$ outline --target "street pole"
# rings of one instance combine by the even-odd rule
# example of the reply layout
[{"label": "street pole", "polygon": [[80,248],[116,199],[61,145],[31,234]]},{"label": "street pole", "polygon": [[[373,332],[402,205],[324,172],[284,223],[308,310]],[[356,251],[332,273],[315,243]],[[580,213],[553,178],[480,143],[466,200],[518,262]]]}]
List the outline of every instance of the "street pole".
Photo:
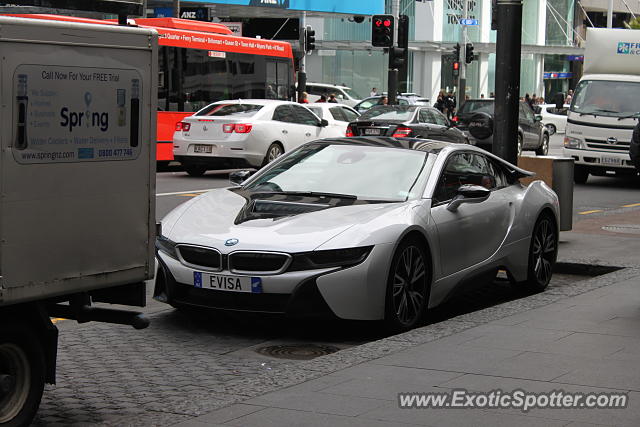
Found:
[{"label": "street pole", "polygon": [[[390,51],[389,55],[388,78],[388,91],[387,101],[389,105],[395,105],[397,102],[398,74],[398,70],[394,68],[393,59],[393,55]],[[397,33],[399,20],[400,0],[392,0],[392,14],[396,23],[394,26],[394,34],[393,38],[394,42],[390,49],[393,49],[397,39]]]},{"label": "street pole", "polygon": [[176,18],[180,18],[180,0],[173,0],[173,17]]},{"label": "street pole", "polygon": [[[459,69],[458,96],[457,108],[459,109],[465,100],[466,90],[466,51],[467,29],[467,25],[462,25],[462,32],[460,52],[461,59],[459,62]],[[463,19],[468,19],[468,0],[464,0],[463,11],[462,15]]]},{"label": "street pole", "polygon": [[497,0],[498,20],[498,27],[496,48],[495,103],[495,115],[493,147],[493,153],[505,160],[517,164],[517,150],[520,79],[521,47],[522,15],[522,0]]},{"label": "street pole", "polygon": [[297,100],[302,100],[302,93],[306,91],[306,74],[305,70],[306,62],[306,48],[305,44],[306,32],[306,11],[302,11],[302,15],[300,21],[300,26],[299,35],[300,43],[302,54],[299,64],[297,93]]},{"label": "street pole", "polygon": [[613,0],[609,0],[608,3],[607,22],[607,28],[612,28],[613,22]]}]

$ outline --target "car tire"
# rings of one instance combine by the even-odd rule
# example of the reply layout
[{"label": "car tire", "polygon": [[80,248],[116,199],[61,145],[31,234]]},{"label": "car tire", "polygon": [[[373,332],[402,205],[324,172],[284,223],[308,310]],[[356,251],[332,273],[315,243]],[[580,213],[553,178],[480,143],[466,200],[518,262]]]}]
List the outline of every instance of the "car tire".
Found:
[{"label": "car tire", "polygon": [[43,392],[45,380],[45,365],[44,352],[39,338],[30,329],[16,325],[5,325],[0,330],[0,374],[12,376],[11,390],[4,395],[0,402],[0,425],[5,426],[26,426],[30,424],[38,409]]},{"label": "car tire", "polygon": [[264,158],[262,166],[265,166],[277,158],[284,154],[284,150],[282,146],[279,142],[273,142],[269,147]]},{"label": "car tire", "polygon": [[549,133],[549,135],[554,135],[557,131],[556,126],[553,124],[547,124],[546,127]]},{"label": "car tire", "polygon": [[185,170],[188,174],[189,175],[193,177],[198,177],[203,176],[206,171],[207,171],[207,167],[203,165],[186,165],[184,168]]},{"label": "car tire", "polygon": [[558,232],[556,224],[552,216],[548,213],[544,213],[537,218],[532,232],[528,258],[527,279],[523,284],[529,291],[541,292],[545,290],[550,282],[557,257],[558,245]]},{"label": "car tire", "polygon": [[589,175],[589,169],[581,165],[575,165],[574,168],[574,182],[578,184],[584,184],[587,182]]},{"label": "car tire", "polygon": [[535,150],[536,154],[537,155],[541,156],[545,156],[548,154],[549,148],[549,135],[545,133],[543,133],[541,146],[537,149]]},{"label": "car tire", "polygon": [[388,329],[392,332],[397,332],[409,330],[415,327],[422,319],[427,307],[430,290],[431,266],[429,258],[423,244],[416,238],[410,237],[402,241],[396,250],[392,260],[388,278],[385,303],[385,322]]},{"label": "car tire", "polygon": [[523,138],[521,134],[518,134],[517,141],[517,155],[518,157],[522,155],[523,149]]}]

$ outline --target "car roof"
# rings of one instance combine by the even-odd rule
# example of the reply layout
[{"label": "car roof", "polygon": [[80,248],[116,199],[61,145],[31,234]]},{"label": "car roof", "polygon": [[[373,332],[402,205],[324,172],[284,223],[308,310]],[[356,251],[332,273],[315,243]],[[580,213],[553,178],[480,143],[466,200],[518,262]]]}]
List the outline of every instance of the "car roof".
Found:
[{"label": "car roof", "polygon": [[318,86],[323,87],[328,87],[346,89],[350,89],[350,87],[346,86],[330,84],[322,83],[317,83],[307,82],[306,85]]},{"label": "car roof", "polygon": [[211,104],[248,104],[263,105],[288,104],[299,104],[292,101],[281,100],[267,99],[234,99],[232,100],[223,100],[217,101]]}]

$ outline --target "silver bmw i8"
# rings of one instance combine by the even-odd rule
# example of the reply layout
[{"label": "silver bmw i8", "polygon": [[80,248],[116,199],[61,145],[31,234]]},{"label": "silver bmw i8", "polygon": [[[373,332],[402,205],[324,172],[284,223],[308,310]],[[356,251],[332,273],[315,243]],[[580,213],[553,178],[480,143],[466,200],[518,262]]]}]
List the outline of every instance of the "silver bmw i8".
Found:
[{"label": "silver bmw i8", "polygon": [[439,304],[461,286],[495,277],[499,269],[505,269],[512,283],[539,291],[545,290],[551,278],[558,247],[559,202],[556,194],[541,180],[524,187],[518,179],[534,175],[471,145],[408,138],[354,137],[312,141],[285,155],[252,175],[249,170],[232,173],[232,187],[210,191],[176,208],[163,219],[156,244],[159,268],[154,297],[179,308],[200,307],[223,310],[286,314],[293,316],[326,316],[358,320],[383,320],[394,330],[406,330],[415,326],[427,310]]}]

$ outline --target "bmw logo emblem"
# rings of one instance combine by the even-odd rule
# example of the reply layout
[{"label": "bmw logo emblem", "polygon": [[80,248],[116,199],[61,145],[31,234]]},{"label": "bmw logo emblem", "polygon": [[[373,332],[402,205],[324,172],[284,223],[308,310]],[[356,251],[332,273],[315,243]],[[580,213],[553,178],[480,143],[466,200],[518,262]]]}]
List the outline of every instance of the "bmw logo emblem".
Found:
[{"label": "bmw logo emblem", "polygon": [[225,246],[233,246],[240,242],[239,241],[239,240],[235,238],[230,238],[232,239],[227,239],[225,242]]}]

